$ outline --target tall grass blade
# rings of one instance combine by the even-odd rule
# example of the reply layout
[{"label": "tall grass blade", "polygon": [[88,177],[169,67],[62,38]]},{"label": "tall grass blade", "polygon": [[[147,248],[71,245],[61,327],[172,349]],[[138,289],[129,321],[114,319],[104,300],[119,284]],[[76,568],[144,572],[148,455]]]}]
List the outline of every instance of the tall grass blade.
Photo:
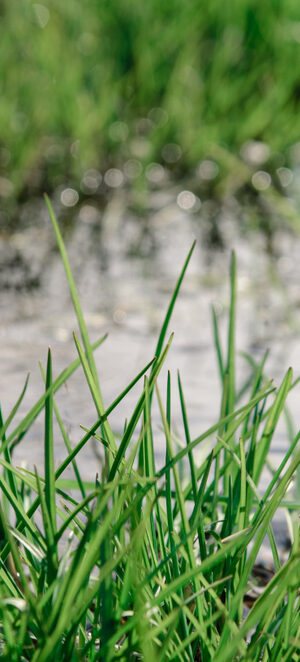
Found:
[{"label": "tall grass blade", "polygon": [[53,227],[65,270],[75,311],[77,318],[89,366],[95,382],[99,388],[97,373],[91,344],[90,343],[87,329],[80,304],[74,279],[62,237],[57,220],[48,196],[45,194],[45,200]]},{"label": "tall grass blade", "polygon": [[222,352],[218,321],[216,312],[215,307],[212,307],[213,332],[214,336],[214,342],[217,355],[217,359],[219,371],[222,385],[223,384],[225,371],[224,365],[224,361]]},{"label": "tall grass blade", "polygon": [[235,404],[235,337],[236,315],[236,257],[234,251],[231,256],[230,279],[231,290],[230,299],[229,330],[228,331],[228,349],[226,371],[229,380],[228,387],[228,397],[226,413],[229,414],[234,410]]},{"label": "tall grass blade", "polygon": [[[60,414],[53,398],[53,406],[55,414],[66,448],[69,456],[71,454],[72,450],[69,438],[64,426]],[[78,486],[84,499],[86,495],[85,490],[76,461],[73,458],[72,464]],[[40,362],[40,368],[45,382],[46,377],[42,364]]]},{"label": "tall grass blade", "polygon": [[[2,414],[1,414],[0,429],[0,438],[2,439],[8,427],[13,419],[19,408],[22,402],[27,389],[28,384],[30,375],[28,374],[26,378],[24,386],[20,395],[16,403],[13,407],[10,413],[5,422],[6,423],[3,423]],[[1,451],[3,449],[0,449],[0,453]],[[0,412],[1,412],[1,408],[0,407]]]},{"label": "tall grass blade", "polygon": [[269,449],[272,438],[281,413],[282,413],[285,403],[288,394],[291,386],[293,373],[291,368],[289,368],[276,395],[273,405],[271,409],[265,425],[261,439],[258,444],[254,464],[254,481],[258,484]]},{"label": "tall grass blade", "polygon": [[[29,412],[22,420],[11,434],[7,437],[6,442],[2,444],[1,451],[4,452],[4,449],[9,445],[19,443],[26,433],[27,431],[39,414],[43,409],[45,405],[45,400],[47,396],[47,392],[45,392],[34,405]],[[71,363],[69,367],[64,369],[54,381],[51,387],[53,394],[66,382],[73,373],[81,364],[80,359],[77,359]],[[107,334],[98,340],[92,347],[93,351],[103,343],[107,336]]]},{"label": "tall grass blade", "polygon": [[[104,408],[101,394],[98,386],[94,379],[94,377],[89,365],[87,358],[85,356],[75,332],[73,333],[76,346],[83,369],[95,406],[99,417],[103,417],[105,412]],[[108,443],[108,449],[114,452],[116,449],[116,445],[114,437],[107,419],[102,422],[103,433]]]},{"label": "tall grass blade", "polygon": [[[118,469],[120,463],[125,454],[127,448],[131,440],[134,431],[142,413],[145,401],[145,389],[144,389],[130,420],[127,426],[118,450],[109,475],[109,482],[113,479]],[[151,393],[153,389],[155,380],[160,372],[169,349],[174,335],[172,334],[167,344],[160,357],[154,363],[150,374],[149,383],[149,397],[151,397]]]},{"label": "tall grass blade", "polygon": [[[160,356],[165,339],[168,327],[180,288],[186,271],[189,263],[197,241],[194,241],[188,254],[174,289],[168,309],[166,314],[160,331],[158,340],[155,352],[155,356],[158,358]],[[152,372],[154,369],[153,365]]]},{"label": "tall grass blade", "polygon": [[52,380],[52,362],[51,351],[49,347],[48,353],[46,379],[46,389],[47,395],[45,401],[45,442],[44,446],[45,460],[45,499],[53,536],[54,538],[56,531],[56,517],[55,484],[54,457],[53,421],[53,401]]}]

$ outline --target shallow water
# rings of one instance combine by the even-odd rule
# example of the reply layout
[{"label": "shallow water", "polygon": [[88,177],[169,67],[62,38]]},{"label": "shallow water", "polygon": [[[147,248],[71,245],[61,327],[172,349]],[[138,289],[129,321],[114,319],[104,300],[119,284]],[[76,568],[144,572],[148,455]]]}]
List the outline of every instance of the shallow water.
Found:
[{"label": "shallow water", "polygon": [[[159,329],[178,275],[194,237],[197,243],[169,328],[175,335],[159,384],[163,393],[167,368],[171,370],[174,400],[173,421],[175,434],[182,435],[177,388],[177,369],[180,370],[190,422],[191,436],[197,436],[216,420],[220,406],[220,391],[216,357],[212,338],[211,305],[215,306],[219,316],[225,346],[229,291],[229,273],[230,253],[233,248],[237,251],[238,286],[237,349],[251,353],[259,361],[267,347],[271,349],[266,371],[278,385],[289,365],[293,366],[297,377],[300,371],[300,300],[299,294],[300,270],[300,239],[288,229],[277,229],[274,235],[272,255],[267,252],[268,241],[263,233],[244,229],[231,202],[223,208],[218,219],[218,231],[224,248],[212,249],[208,243],[210,217],[208,208],[195,214],[182,211],[176,203],[177,190],[171,189],[152,193],[147,216],[130,211],[126,191],[116,192],[101,211],[88,201],[77,211],[73,209],[73,220],[63,217],[61,222],[70,259],[88,327],[93,340],[108,332],[108,339],[95,353],[105,404],[107,406],[153,356]],[[8,415],[22,388],[26,374],[30,371],[29,387],[16,421],[30,408],[42,393],[43,387],[38,361],[45,363],[48,345],[53,349],[54,377],[77,356],[71,332],[77,328],[64,271],[55,244],[52,228],[43,201],[32,208],[32,222],[27,208],[26,220],[18,233],[1,238],[0,248],[7,264],[0,273],[1,303],[0,381],[4,418]],[[57,395],[57,403],[73,444],[83,436],[79,425],[90,426],[97,417],[82,374],[79,369]],[[43,467],[43,421],[41,417],[15,450],[16,461]],[[111,416],[111,426],[121,434],[125,419],[130,413],[142,388],[141,382],[126,398]],[[85,478],[93,479],[98,466],[94,446],[92,441],[79,455]],[[284,423],[279,426],[272,446],[271,459],[276,466],[289,445]],[[299,429],[299,387],[291,392],[289,401],[296,429]],[[164,461],[159,418],[155,413],[156,447],[158,462]],[[238,379],[240,384],[249,371],[248,362],[241,356],[238,361]],[[57,434],[56,447],[56,464],[66,456],[63,443]],[[206,452],[206,448],[199,448],[199,455]]]}]

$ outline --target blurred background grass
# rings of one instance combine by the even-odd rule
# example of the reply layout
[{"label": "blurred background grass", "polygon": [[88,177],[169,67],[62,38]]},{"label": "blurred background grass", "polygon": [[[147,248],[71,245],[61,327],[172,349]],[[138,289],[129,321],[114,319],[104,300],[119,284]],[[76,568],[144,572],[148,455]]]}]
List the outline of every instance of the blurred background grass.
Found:
[{"label": "blurred background grass", "polygon": [[[242,169],[246,165],[244,180],[262,170],[271,173],[273,184],[283,192],[290,184],[291,172],[296,172],[300,162],[300,15],[298,0],[211,0],[207,3],[202,0],[149,0],[145,4],[134,0],[50,0],[38,3],[27,0],[0,0],[0,60],[2,88],[0,103],[0,193],[3,208],[12,209],[18,201],[65,184],[94,194],[100,182],[97,172],[117,167],[130,181],[142,179],[149,164],[162,164],[176,177],[192,173],[205,160],[202,175],[208,179],[223,183],[229,175],[239,181]],[[265,189],[269,181],[258,176],[256,189]]]}]

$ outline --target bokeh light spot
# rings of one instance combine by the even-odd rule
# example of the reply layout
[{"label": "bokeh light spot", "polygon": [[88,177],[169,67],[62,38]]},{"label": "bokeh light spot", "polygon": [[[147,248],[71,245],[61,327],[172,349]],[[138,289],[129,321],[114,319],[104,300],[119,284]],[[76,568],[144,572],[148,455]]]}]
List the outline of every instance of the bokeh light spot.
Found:
[{"label": "bokeh light spot", "polygon": [[181,209],[185,211],[196,211],[200,208],[201,204],[201,202],[199,198],[192,192],[188,190],[183,190],[178,194],[177,199],[177,203],[180,208]]},{"label": "bokeh light spot", "polygon": [[164,167],[160,164],[156,163],[150,163],[147,167],[145,173],[147,178],[149,182],[156,184],[162,182],[165,176],[165,171]]},{"label": "bokeh light spot", "polygon": [[75,189],[71,188],[67,188],[62,191],[60,198],[62,204],[66,207],[72,207],[76,205],[79,199],[79,195],[77,191]]},{"label": "bokeh light spot", "polygon": [[256,141],[252,140],[244,143],[241,149],[241,155],[244,161],[253,166],[258,166],[266,162],[269,157],[270,153],[270,147],[265,143],[261,141]]},{"label": "bokeh light spot", "polygon": [[151,121],[159,128],[163,127],[168,121],[168,115],[167,111],[162,108],[158,107],[154,107],[149,111],[148,116]]},{"label": "bokeh light spot", "polygon": [[81,189],[86,193],[95,193],[99,187],[101,183],[102,179],[102,175],[98,170],[94,169],[90,169],[85,172],[81,182]]},{"label": "bokeh light spot", "polygon": [[270,187],[271,183],[271,177],[269,173],[265,171],[260,170],[256,172],[255,172],[251,180],[253,185],[256,190],[261,191],[267,190]]},{"label": "bokeh light spot", "polygon": [[182,150],[180,146],[178,144],[174,143],[169,143],[165,145],[164,145],[162,149],[162,156],[166,163],[172,164],[175,163],[181,158],[182,154]]},{"label": "bokeh light spot", "polygon": [[110,168],[112,169],[107,170],[104,176],[104,180],[106,185],[111,188],[116,188],[121,187],[124,181],[124,175],[121,170],[114,168]]},{"label": "bokeh light spot", "polygon": [[276,170],[281,186],[283,187],[287,187],[292,183],[293,179],[293,173],[289,168],[283,167],[281,167]]},{"label": "bokeh light spot", "polygon": [[209,159],[206,159],[200,163],[198,170],[198,173],[201,179],[205,181],[210,181],[216,178],[218,174],[219,170],[219,166],[213,161]]},{"label": "bokeh light spot", "polygon": [[141,175],[142,171],[142,166],[141,162],[137,159],[130,159],[124,163],[124,172],[127,178],[133,180],[131,179],[135,179]]},{"label": "bokeh light spot", "polygon": [[87,224],[96,224],[100,219],[100,214],[98,210],[93,206],[88,204],[86,204],[81,207],[79,214],[79,220]]}]

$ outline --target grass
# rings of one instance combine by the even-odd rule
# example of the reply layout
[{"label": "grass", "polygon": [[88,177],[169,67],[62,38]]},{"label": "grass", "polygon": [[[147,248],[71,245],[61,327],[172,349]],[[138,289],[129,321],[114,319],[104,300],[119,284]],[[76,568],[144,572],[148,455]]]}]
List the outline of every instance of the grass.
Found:
[{"label": "grass", "polygon": [[[26,391],[27,383],[6,422],[1,418],[1,459],[0,648],[2,661],[119,661],[135,660],[223,662],[238,660],[245,662],[298,661],[300,638],[299,596],[299,527],[294,516],[299,504],[299,491],[287,494],[300,464],[299,437],[289,424],[290,446],[279,467],[273,470],[268,488],[261,494],[260,481],[279,418],[283,414],[290,390],[296,385],[290,368],[278,388],[264,378],[265,356],[260,365],[252,361],[252,378],[238,390],[235,377],[236,260],[233,254],[231,266],[231,295],[227,350],[223,353],[216,314],[213,319],[221,386],[221,409],[216,423],[193,439],[189,430],[188,413],[180,374],[178,382],[184,437],[180,451],[175,449],[172,421],[172,383],[168,373],[165,398],[161,394],[159,375],[173,340],[167,336],[170,318],[194,245],[186,258],[161,329],[155,355],[110,406],[105,408],[92,353],[106,338],[91,346],[68,259],[50,202],[46,200],[72,294],[80,335],[73,334],[79,357],[53,381],[51,349],[48,353],[44,394],[14,429],[14,419]],[[55,401],[55,393],[81,365],[96,409],[96,423],[84,433],[76,448],[72,446]],[[13,465],[13,446],[20,443],[39,414],[45,412],[44,474]],[[129,411],[120,441],[109,424],[109,416],[136,382],[141,381],[140,396],[133,411]],[[86,481],[81,478],[79,453],[93,436],[103,451],[103,471]],[[282,561],[271,523],[280,507],[291,522],[291,544],[287,560]],[[267,584],[256,592],[257,562],[266,535],[274,559]],[[157,428],[152,425],[151,407],[154,399],[158,402],[162,432],[165,442],[165,463],[160,469],[156,465]],[[54,417],[57,421],[66,447],[66,459],[55,469]],[[200,464],[196,461],[196,449],[208,439],[212,447]],[[75,478],[64,478],[64,471],[72,465]],[[185,482],[181,480],[182,463],[185,468]]]},{"label": "grass", "polygon": [[205,5],[198,0],[165,2],[153,0],[142,6],[134,0],[112,0],[99,3],[51,0],[39,3],[15,0],[1,2],[0,40],[2,91],[0,103],[0,169],[2,202],[9,207],[18,199],[46,190],[73,185],[87,196],[96,191],[95,177],[90,187],[81,179],[87,170],[95,168],[103,172],[113,166],[123,169],[124,164],[134,158],[135,184],[140,190],[149,163],[160,162],[176,175],[192,171],[202,159],[213,158],[220,173],[208,186],[218,186],[221,195],[227,175],[234,173],[236,189],[244,180],[251,181],[246,164],[241,162],[236,166],[235,157],[246,140],[264,141],[271,151],[260,166],[274,174],[274,182],[281,188],[276,172],[282,166],[297,166],[299,154],[290,159],[288,148],[299,140],[299,90],[298,71],[294,64],[299,58],[299,13],[297,0],[231,1],[223,3],[221,12],[218,0]]}]

